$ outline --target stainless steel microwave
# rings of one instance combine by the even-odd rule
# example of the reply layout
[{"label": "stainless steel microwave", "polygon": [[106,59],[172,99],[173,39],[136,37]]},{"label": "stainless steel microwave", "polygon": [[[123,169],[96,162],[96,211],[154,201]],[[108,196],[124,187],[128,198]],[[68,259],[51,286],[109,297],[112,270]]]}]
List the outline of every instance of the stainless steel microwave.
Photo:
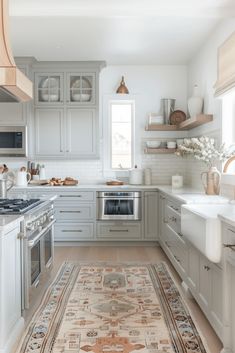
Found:
[{"label": "stainless steel microwave", "polygon": [[14,157],[22,156],[26,156],[27,153],[26,148],[26,126],[0,126],[0,156],[10,156]]}]

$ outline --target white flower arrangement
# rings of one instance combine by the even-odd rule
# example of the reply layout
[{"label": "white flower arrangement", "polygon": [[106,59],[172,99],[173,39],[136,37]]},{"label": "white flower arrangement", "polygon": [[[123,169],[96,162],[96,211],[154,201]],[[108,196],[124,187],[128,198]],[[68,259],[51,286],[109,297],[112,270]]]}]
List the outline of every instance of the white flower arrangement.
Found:
[{"label": "white flower arrangement", "polygon": [[225,143],[216,148],[214,139],[204,136],[198,138],[185,138],[183,143],[178,147],[178,151],[175,153],[179,156],[192,155],[196,159],[201,161],[211,167],[218,161],[222,162],[235,155],[235,146],[231,146],[228,148],[225,147]]}]

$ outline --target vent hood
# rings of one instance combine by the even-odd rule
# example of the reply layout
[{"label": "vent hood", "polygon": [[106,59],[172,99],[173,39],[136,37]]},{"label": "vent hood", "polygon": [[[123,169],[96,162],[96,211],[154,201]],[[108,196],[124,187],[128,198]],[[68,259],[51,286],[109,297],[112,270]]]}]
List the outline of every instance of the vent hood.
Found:
[{"label": "vent hood", "polygon": [[0,102],[25,102],[32,99],[33,95],[33,89],[32,82],[17,68],[13,57],[9,39],[9,7],[8,0],[0,0]]}]

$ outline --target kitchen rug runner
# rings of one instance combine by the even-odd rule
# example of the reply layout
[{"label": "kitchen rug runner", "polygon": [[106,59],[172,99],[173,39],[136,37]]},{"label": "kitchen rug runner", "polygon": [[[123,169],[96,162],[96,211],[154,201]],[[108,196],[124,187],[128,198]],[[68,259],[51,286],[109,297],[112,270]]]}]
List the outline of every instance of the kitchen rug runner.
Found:
[{"label": "kitchen rug runner", "polygon": [[149,353],[205,353],[206,351],[188,310],[171,276],[165,263],[154,265],[110,264],[92,264],[86,265],[68,262],[63,264],[56,279],[47,291],[41,304],[28,327],[18,352],[23,353],[33,352],[38,353],[84,353],[88,352],[99,353],[128,353],[132,352]]}]

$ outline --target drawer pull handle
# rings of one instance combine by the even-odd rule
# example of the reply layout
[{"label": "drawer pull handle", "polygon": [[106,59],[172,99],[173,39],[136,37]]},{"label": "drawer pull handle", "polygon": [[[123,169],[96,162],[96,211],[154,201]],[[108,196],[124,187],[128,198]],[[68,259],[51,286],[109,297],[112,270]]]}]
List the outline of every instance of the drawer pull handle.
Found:
[{"label": "drawer pull handle", "polygon": [[127,229],[121,230],[109,229],[109,232],[129,232],[129,230]]},{"label": "drawer pull handle", "polygon": [[79,229],[80,230],[62,230],[62,232],[66,233],[66,232],[70,233],[71,232],[75,232],[75,233],[79,232],[83,232],[83,231]]},{"label": "drawer pull handle", "polygon": [[210,269],[210,267],[206,265],[205,264],[204,269],[207,271],[211,270]]},{"label": "drawer pull handle", "polygon": [[229,244],[224,244],[224,247],[228,248],[235,252],[235,245]]},{"label": "drawer pull handle", "polygon": [[180,261],[178,257],[174,255],[175,260],[179,263],[180,263]]},{"label": "drawer pull handle", "polygon": [[74,211],[72,210],[68,211],[64,211],[62,210],[58,212],[63,213],[81,213],[81,211]]},{"label": "drawer pull handle", "polygon": [[60,195],[61,198],[66,197],[73,197],[71,198],[75,197],[75,198],[79,197],[79,198],[83,196],[81,195]]}]

